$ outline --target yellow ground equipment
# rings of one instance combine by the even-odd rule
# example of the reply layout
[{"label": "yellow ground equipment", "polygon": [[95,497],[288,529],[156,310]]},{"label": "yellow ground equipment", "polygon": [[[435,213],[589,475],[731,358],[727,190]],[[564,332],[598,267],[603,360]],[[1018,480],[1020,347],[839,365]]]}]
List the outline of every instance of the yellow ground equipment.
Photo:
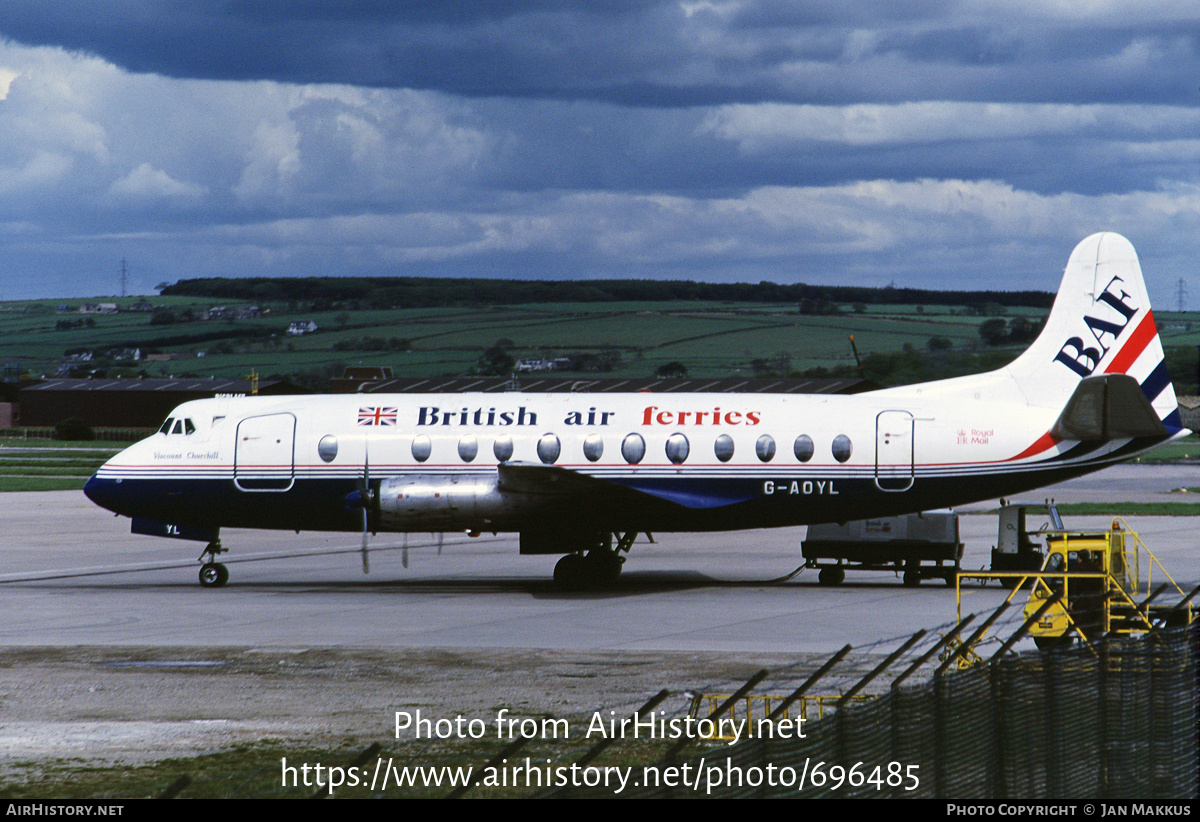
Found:
[{"label": "yellow ground equipment", "polygon": [[1030,634],[1040,647],[1070,643],[1076,636],[1085,642],[1109,633],[1129,634],[1145,632],[1157,626],[1187,625],[1193,620],[1193,609],[1186,598],[1173,602],[1157,602],[1149,595],[1155,584],[1155,576],[1179,597],[1185,597],[1184,593],[1123,519],[1113,519],[1110,530],[1096,533],[1060,533],[1047,536],[1048,555],[1042,570],[1035,579],[1025,610],[1026,619],[1032,617],[1044,601],[1059,593],[1062,597],[1050,606],[1030,627]]},{"label": "yellow ground equipment", "polygon": [[1190,624],[1195,615],[1188,596],[1123,519],[1113,519],[1109,529],[1091,532],[1067,531],[1050,505],[1057,528],[1037,533],[1044,541],[1046,556],[1040,572],[961,572],[957,588],[959,618],[962,614],[961,582],[966,579],[995,580],[1013,589],[1006,602],[1012,601],[1021,588],[1030,590],[1023,614],[1029,623],[1028,631],[1040,648],[1069,644],[1077,638],[1086,643],[1108,634],[1137,634],[1159,627]]}]

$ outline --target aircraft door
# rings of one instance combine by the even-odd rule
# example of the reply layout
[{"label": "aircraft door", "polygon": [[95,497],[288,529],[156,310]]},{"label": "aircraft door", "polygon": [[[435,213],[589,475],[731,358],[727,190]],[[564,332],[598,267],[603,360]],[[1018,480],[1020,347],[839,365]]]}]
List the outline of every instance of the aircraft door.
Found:
[{"label": "aircraft door", "polygon": [[877,414],[875,483],[882,491],[903,492],[911,488],[914,482],[914,416],[907,411],[889,410]]},{"label": "aircraft door", "polygon": [[245,418],[238,423],[235,454],[234,480],[236,487],[244,491],[285,491],[290,489],[294,482],[294,450],[296,419],[291,413],[280,413]]}]

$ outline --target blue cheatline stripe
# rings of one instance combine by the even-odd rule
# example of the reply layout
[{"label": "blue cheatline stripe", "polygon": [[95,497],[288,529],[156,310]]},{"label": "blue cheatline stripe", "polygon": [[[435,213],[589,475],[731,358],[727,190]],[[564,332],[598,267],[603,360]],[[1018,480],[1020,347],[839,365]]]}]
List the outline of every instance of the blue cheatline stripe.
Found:
[{"label": "blue cheatline stripe", "polygon": [[1164,359],[1158,365],[1144,381],[1141,385],[1142,391],[1152,403],[1164,389],[1169,385],[1170,381],[1166,365]]}]

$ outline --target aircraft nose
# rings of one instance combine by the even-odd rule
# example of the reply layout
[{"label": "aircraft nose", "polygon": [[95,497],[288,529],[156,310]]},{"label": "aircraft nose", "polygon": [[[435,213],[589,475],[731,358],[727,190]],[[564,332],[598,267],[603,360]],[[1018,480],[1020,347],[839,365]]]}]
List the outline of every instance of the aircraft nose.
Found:
[{"label": "aircraft nose", "polygon": [[92,476],[85,484],[83,490],[86,496],[99,506],[119,513],[119,505],[121,497],[119,480],[100,478],[98,474]]}]

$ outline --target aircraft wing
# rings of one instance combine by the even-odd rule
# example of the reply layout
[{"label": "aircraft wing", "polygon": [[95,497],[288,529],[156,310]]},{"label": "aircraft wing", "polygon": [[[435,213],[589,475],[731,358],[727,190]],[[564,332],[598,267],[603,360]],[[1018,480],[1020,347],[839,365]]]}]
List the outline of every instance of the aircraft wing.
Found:
[{"label": "aircraft wing", "polygon": [[514,462],[499,464],[499,490],[558,499],[582,499],[590,503],[646,501],[647,497],[694,509],[715,508],[746,501],[755,497],[752,492],[714,482],[709,490],[691,484],[681,485],[670,480],[648,477],[617,482],[552,465]]}]

